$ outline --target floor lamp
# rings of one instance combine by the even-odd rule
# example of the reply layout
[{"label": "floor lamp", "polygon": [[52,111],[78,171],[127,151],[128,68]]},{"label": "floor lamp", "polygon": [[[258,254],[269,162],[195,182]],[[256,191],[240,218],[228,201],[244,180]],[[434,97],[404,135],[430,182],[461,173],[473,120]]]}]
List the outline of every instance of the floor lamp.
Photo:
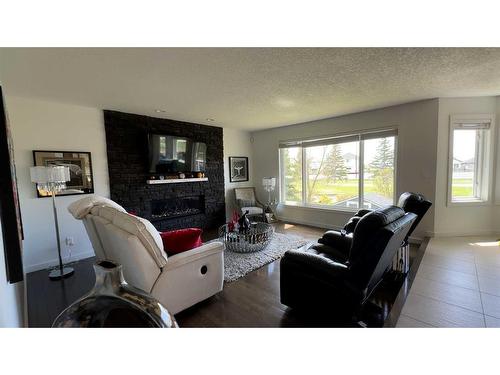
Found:
[{"label": "floor lamp", "polygon": [[52,280],[57,280],[71,276],[74,272],[73,268],[69,267],[64,267],[62,262],[60,238],[55,195],[66,188],[66,182],[70,180],[69,168],[64,166],[36,166],[30,168],[31,181],[37,184],[37,189],[41,189],[49,192],[52,197],[53,209],[58,248],[59,268],[52,270],[49,274],[49,278]]},{"label": "floor lamp", "polygon": [[265,210],[265,214],[267,222],[270,223],[276,222],[277,220],[273,211],[272,206],[274,202],[274,200],[272,200],[272,193],[275,189],[276,183],[276,178],[272,177],[264,177],[262,180],[262,184],[264,188],[268,193],[268,201],[267,206]]}]

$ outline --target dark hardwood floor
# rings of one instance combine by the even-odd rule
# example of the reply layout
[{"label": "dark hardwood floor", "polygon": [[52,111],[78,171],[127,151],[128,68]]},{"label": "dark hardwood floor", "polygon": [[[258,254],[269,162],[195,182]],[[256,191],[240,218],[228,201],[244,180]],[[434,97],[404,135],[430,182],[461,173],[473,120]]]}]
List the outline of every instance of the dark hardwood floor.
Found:
[{"label": "dark hardwood floor", "polygon": [[[313,312],[299,312],[288,308],[280,303],[279,292],[279,259],[231,283],[226,283],[222,292],[176,315],[180,327],[357,327],[361,325],[349,319],[330,316],[321,316]],[[92,288],[94,282],[93,257],[74,263],[75,275],[63,281],[50,281],[45,270],[27,274],[28,318],[30,327],[50,327],[51,323],[61,311]],[[379,286],[361,313],[362,326],[375,327],[394,326],[409,289],[400,287],[409,283],[405,278],[387,279]],[[278,222],[275,226],[276,231],[300,235],[309,241],[314,241],[323,233],[324,229]],[[411,246],[411,264],[417,266],[426,247]],[[208,231],[204,236],[204,241],[215,237],[215,232]]]}]

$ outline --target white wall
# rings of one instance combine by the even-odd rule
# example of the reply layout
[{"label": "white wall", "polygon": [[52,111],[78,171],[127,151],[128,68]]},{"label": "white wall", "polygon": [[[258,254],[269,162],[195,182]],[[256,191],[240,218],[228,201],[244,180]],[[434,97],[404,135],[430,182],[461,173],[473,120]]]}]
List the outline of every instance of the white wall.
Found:
[{"label": "white wall", "polygon": [[[500,230],[500,225],[497,219],[500,218],[499,206],[494,206],[495,196],[491,204],[472,206],[447,206],[448,163],[449,147],[449,128],[450,114],[494,114],[500,109],[497,105],[500,101],[495,97],[475,97],[473,98],[439,98],[439,105],[437,173],[436,189],[435,235],[438,236],[491,234]],[[500,184],[494,181],[492,194],[500,188]],[[498,151],[498,135],[494,134],[496,141]],[[499,170],[496,174],[498,179],[500,175]],[[492,160],[494,159],[495,149],[493,151]],[[500,198],[497,193],[496,201]],[[500,164],[496,163],[498,168]]]},{"label": "white wall", "polygon": [[[279,161],[278,144],[280,140],[285,140],[309,137],[331,135],[370,129],[393,127],[398,128],[398,149],[396,191],[398,195],[405,191],[412,191],[421,193],[434,202],[435,194],[438,103],[438,99],[432,99],[365,112],[257,132],[253,133],[254,141],[253,145],[254,163],[254,181],[258,181],[264,176],[279,176]],[[279,206],[277,212],[279,217],[289,221],[314,225],[329,228],[333,228],[343,226],[352,213],[285,206]],[[434,230],[434,214],[432,208],[421,223],[415,234],[423,237]],[[264,197],[265,193],[259,185],[259,197]]]},{"label": "white wall", "polygon": [[[249,132],[227,128],[223,128],[224,159],[224,170],[225,190],[226,218],[229,219],[236,207],[234,193],[233,189],[236,187],[249,187],[254,186],[254,182],[259,180],[254,179],[253,166],[253,152],[251,139],[251,135]],[[245,156],[249,158],[249,182],[230,183],[229,158],[230,156]]]},{"label": "white wall", "polygon": [[[15,284],[11,284],[7,281],[5,261],[4,251],[4,247],[2,231],[0,229],[0,328],[4,328],[11,327],[9,328],[22,327],[23,325],[23,302],[24,298],[23,281]],[[1,220],[0,222],[0,228],[1,226]]]},{"label": "white wall", "polygon": [[[102,111],[98,109],[24,98],[6,96],[6,100],[13,138],[21,211],[25,236],[23,257],[25,272],[31,272],[57,263],[57,249],[51,200],[47,198],[36,198],[35,186],[30,182],[29,167],[33,166],[33,150],[91,151],[95,192],[100,195],[109,196],[109,188],[104,127]],[[76,245],[71,248],[71,260],[92,256],[93,250],[82,223],[74,219],[67,211],[67,206],[72,202],[82,197],[79,196],[57,197],[62,246],[63,258],[68,259],[69,250],[64,241],[66,237],[73,237]]]}]

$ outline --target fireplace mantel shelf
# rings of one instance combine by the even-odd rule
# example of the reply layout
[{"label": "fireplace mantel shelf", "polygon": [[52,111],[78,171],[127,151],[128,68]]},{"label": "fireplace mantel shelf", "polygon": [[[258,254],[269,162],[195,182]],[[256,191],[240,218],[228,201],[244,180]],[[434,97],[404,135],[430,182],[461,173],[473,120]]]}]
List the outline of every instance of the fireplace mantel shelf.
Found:
[{"label": "fireplace mantel shelf", "polygon": [[202,178],[198,178],[170,179],[166,179],[162,180],[158,179],[152,180],[147,180],[146,183],[149,184],[165,184],[178,183],[182,183],[199,182],[208,181],[208,177],[204,177]]}]

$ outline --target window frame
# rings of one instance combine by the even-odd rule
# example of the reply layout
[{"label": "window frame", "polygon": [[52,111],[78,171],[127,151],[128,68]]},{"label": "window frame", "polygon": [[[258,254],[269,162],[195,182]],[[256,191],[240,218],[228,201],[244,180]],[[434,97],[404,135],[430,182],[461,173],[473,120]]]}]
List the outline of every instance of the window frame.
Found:
[{"label": "window frame", "polygon": [[[450,115],[449,129],[448,156],[447,193],[447,206],[473,206],[490,205],[492,201],[493,173],[493,169],[494,163],[492,159],[494,154],[495,124],[495,114],[459,114],[457,115]],[[453,199],[453,172],[454,140],[455,130],[464,129],[475,129],[479,131],[480,127],[474,128],[473,124],[484,124],[488,123],[489,127],[482,137],[476,137],[475,170],[473,185],[474,198]],[[472,127],[463,127],[468,123]]]},{"label": "window frame", "polygon": [[[299,202],[295,203],[291,201],[287,203],[284,202],[284,198],[286,197],[285,188],[285,175],[282,171],[284,166],[283,156],[281,152],[281,148],[278,148],[279,170],[278,168],[279,174],[279,204],[285,206],[300,207],[301,203]],[[301,175],[302,177],[304,164],[303,157],[304,155],[302,149],[301,162]],[[302,188],[301,195],[303,200],[304,192],[304,186],[303,179],[301,177]]]},{"label": "window frame", "polygon": [[[366,130],[362,131],[322,136],[313,138],[297,139],[285,141],[280,141],[279,144],[284,143],[288,143],[292,145],[288,147],[301,147],[301,181],[302,185],[301,202],[294,203],[284,201],[285,193],[285,183],[283,169],[284,164],[280,146],[278,149],[279,157],[278,156],[279,164],[279,205],[286,207],[304,208],[347,213],[355,212],[363,207],[364,195],[364,141],[369,139],[384,138],[382,134],[388,134],[387,137],[394,136],[394,158],[393,179],[394,183],[392,200],[394,205],[396,203],[398,188],[398,182],[397,178],[398,174],[398,127],[392,127],[390,128],[383,128]],[[359,152],[358,163],[359,178],[358,181],[358,207],[350,209],[348,208],[341,208],[328,205],[307,203],[306,194],[307,196],[307,182],[304,174],[307,166],[306,149],[308,148],[303,143],[319,142],[330,139],[340,139],[344,138],[346,142],[352,141],[355,136],[359,143],[358,154]],[[382,136],[376,137],[378,133]],[[372,137],[365,137],[370,134]]]}]

